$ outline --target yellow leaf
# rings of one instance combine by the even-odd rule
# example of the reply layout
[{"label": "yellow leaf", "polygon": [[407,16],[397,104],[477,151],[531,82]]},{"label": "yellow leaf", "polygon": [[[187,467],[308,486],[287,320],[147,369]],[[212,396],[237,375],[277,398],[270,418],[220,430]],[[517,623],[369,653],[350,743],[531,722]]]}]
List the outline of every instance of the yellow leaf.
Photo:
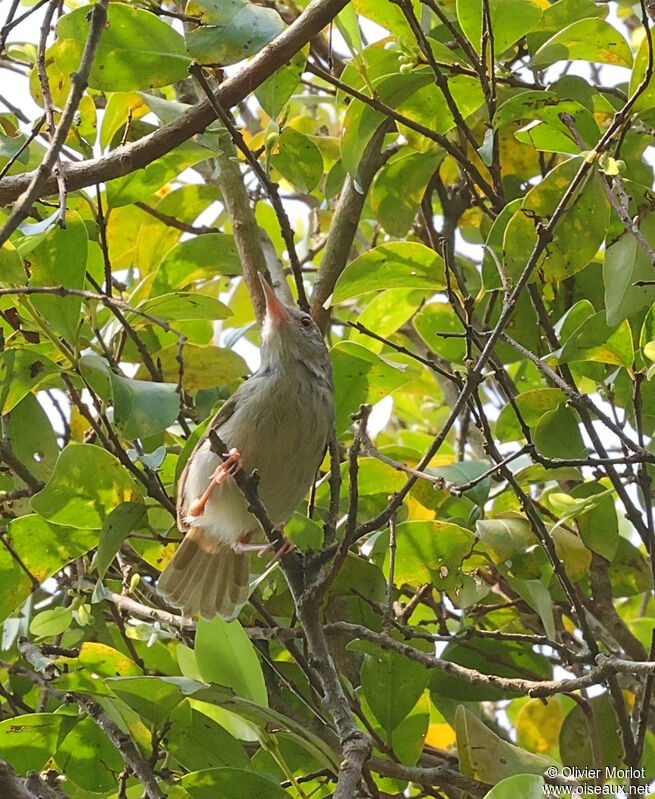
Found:
[{"label": "yellow leaf", "polygon": [[456,737],[454,729],[448,723],[432,723],[429,726],[425,742],[425,744],[439,749],[447,749],[455,744]]},{"label": "yellow leaf", "polygon": [[557,699],[548,699],[545,704],[541,699],[533,699],[526,703],[522,708],[519,714],[517,724],[517,740],[520,746],[536,753],[548,753],[557,742],[563,719],[563,715],[561,705]]}]

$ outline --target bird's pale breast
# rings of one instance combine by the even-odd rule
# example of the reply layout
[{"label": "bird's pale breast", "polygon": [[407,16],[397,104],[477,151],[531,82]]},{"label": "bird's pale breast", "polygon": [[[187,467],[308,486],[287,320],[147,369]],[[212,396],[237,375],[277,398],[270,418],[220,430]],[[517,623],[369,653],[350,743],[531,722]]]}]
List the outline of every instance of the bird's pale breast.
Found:
[{"label": "bird's pale breast", "polygon": [[[315,380],[299,364],[297,371],[257,375],[240,387],[236,397],[236,410],[217,431],[228,448],[237,447],[247,471],[257,470],[260,476],[259,493],[274,523],[285,522],[306,493],[321,461],[330,433],[333,414],[331,390]],[[213,492],[203,514],[192,522],[210,534],[231,542],[258,527],[248,508],[236,484],[230,478]],[[187,502],[204,492],[219,461],[206,442],[196,453],[187,478]]]}]

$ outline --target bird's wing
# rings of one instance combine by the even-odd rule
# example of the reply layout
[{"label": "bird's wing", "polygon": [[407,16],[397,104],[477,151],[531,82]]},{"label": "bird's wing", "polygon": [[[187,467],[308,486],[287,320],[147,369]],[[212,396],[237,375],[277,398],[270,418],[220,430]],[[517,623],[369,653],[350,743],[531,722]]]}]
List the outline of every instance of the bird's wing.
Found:
[{"label": "bird's wing", "polygon": [[209,437],[211,429],[218,430],[233,414],[238,406],[237,391],[233,396],[224,403],[208,424],[203,433],[197,442],[183,469],[178,483],[177,500],[177,522],[178,528],[181,532],[185,532],[189,528],[184,520],[186,500],[185,493],[189,467],[196,453]]}]

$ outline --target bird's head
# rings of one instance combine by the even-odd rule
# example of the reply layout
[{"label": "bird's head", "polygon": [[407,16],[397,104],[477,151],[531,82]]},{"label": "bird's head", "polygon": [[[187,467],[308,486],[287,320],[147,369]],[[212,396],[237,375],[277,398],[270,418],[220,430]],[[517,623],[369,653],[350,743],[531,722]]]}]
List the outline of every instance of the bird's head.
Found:
[{"label": "bird's head", "polygon": [[297,308],[286,305],[276,295],[264,277],[259,275],[266,302],[266,314],[262,324],[262,369],[297,368],[298,362],[318,378],[326,380],[331,384],[331,361],[321,333],[316,323],[308,313]]}]

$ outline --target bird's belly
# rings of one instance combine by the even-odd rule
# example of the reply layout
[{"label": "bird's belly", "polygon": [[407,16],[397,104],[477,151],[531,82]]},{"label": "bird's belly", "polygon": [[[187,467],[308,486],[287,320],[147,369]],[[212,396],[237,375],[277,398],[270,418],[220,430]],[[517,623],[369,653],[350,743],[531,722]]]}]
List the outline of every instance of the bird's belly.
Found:
[{"label": "bird's belly", "polygon": [[[320,463],[329,432],[330,414],[315,414],[315,403],[300,394],[291,401],[282,403],[271,400],[243,410],[249,422],[245,425],[240,408],[221,428],[218,433],[228,448],[236,447],[242,457],[244,468],[249,474],[255,468],[259,475],[258,492],[274,524],[285,522],[305,495]],[[215,487],[202,515],[193,520],[193,525],[202,527],[205,532],[232,543],[247,533],[258,530],[258,524],[247,508],[247,503],[231,477]],[[197,452],[187,478],[187,495],[192,501],[205,491],[220,460],[211,450],[208,441]]]},{"label": "bird's belly", "polygon": [[273,423],[267,426],[262,422],[259,427],[268,430],[266,437],[267,444],[263,447],[257,444],[263,439],[256,426],[244,444],[242,454],[245,464],[251,469],[256,469],[260,477],[259,493],[274,523],[286,521],[308,490],[322,457],[327,435],[326,431],[318,429],[314,416],[300,410],[294,403],[289,406],[286,413],[279,408]]}]

